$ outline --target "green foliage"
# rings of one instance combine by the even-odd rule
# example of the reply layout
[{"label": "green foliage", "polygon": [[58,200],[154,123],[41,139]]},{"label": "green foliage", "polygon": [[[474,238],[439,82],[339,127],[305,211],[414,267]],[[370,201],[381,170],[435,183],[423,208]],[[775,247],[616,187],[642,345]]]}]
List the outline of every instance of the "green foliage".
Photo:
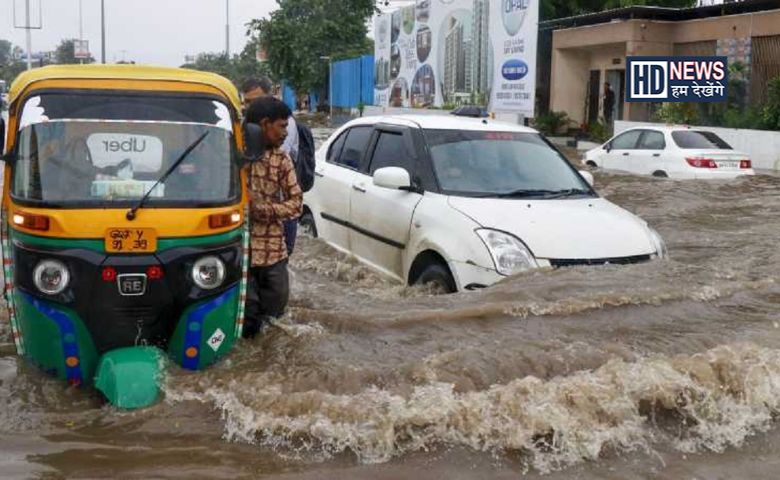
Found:
[{"label": "green foliage", "polygon": [[14,54],[19,52],[19,47],[14,47],[10,41],[0,39],[0,79],[5,80],[9,87],[18,74],[22,73],[26,68],[26,63],[14,59]]},{"label": "green foliage", "polygon": [[547,113],[539,115],[533,120],[534,127],[544,134],[547,135],[554,135],[570,125],[572,121],[569,118],[566,112],[560,111],[551,111]]},{"label": "green foliage", "polygon": [[268,19],[252,20],[248,32],[257,34],[260,43],[266,50],[271,71],[275,77],[287,80],[296,91],[303,91],[324,88],[327,83],[328,61],[320,58],[327,55],[333,61],[373,52],[373,42],[367,38],[367,21],[375,11],[375,0],[278,0],[279,8],[273,12]]},{"label": "green foliage", "polygon": [[588,125],[587,128],[588,137],[593,141],[600,143],[606,142],[611,136],[610,130],[606,123],[602,121],[598,121]]},{"label": "green foliage", "polygon": [[684,102],[671,102],[669,103],[663,103],[655,114],[656,120],[667,123],[674,124],[696,124],[699,117],[699,111],[696,103]]},{"label": "green foliage", "polygon": [[768,82],[767,99],[763,111],[763,120],[767,128],[774,130],[780,130],[780,76],[774,78]]},{"label": "green foliage", "polygon": [[0,67],[5,66],[12,61],[12,49],[13,45],[9,40],[0,39]]},{"label": "green foliage", "polygon": [[728,108],[724,114],[720,126],[728,128],[755,129],[765,129],[766,127],[763,116],[761,111],[753,108],[749,108],[742,110],[735,108]]},{"label": "green foliage", "polygon": [[655,120],[668,123],[717,126],[731,128],[770,130],[780,130],[780,76],[768,81],[768,93],[766,102],[762,107],[754,108],[747,106],[748,91],[747,75],[748,69],[744,64],[735,63],[729,66],[730,73],[728,87],[728,97],[726,102],[720,103],[663,103],[656,112]]},{"label": "green foliage", "polygon": [[236,86],[240,86],[241,82],[248,77],[270,76],[270,70],[266,62],[260,62],[256,59],[257,41],[255,40],[249,42],[241,53],[228,59],[225,53],[202,53],[197,55],[194,63],[182,65],[181,67],[216,73],[225,77],[232,81]]},{"label": "green foliage", "polygon": [[568,17],[588,13],[599,12],[611,9],[636,5],[648,5],[664,7],[673,7],[678,8],[695,6],[696,0],[547,0],[540,3],[540,15],[542,20],[547,20]]}]

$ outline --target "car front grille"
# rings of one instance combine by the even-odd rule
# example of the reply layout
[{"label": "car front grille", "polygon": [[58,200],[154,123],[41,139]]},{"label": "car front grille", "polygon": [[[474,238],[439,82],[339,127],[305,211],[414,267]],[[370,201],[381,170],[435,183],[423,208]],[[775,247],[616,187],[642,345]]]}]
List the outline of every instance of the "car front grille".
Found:
[{"label": "car front grille", "polygon": [[549,259],[550,263],[553,267],[566,267],[588,265],[623,265],[647,262],[651,259],[651,255],[647,254],[648,255],[640,255],[624,257],[603,258],[597,259]]}]

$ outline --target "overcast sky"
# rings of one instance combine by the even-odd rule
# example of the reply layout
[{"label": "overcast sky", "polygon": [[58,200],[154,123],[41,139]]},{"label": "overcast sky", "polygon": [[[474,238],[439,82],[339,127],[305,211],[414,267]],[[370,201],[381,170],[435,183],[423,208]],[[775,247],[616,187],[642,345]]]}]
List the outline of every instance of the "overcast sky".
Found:
[{"label": "overcast sky", "polygon": [[[144,63],[178,66],[184,63],[185,55],[193,55],[202,52],[220,52],[225,50],[226,0],[105,0],[106,18],[106,61],[110,62],[124,59]],[[43,29],[32,31],[32,52],[53,50],[64,38],[79,38],[79,0],[29,0],[33,6],[41,4]],[[230,12],[230,53],[239,52],[246,44],[245,24],[252,19],[265,17],[278,6],[275,0],[229,0]],[[9,39],[13,44],[25,48],[25,31],[14,27],[13,8],[16,3],[18,21],[24,24],[24,0],[0,0],[0,38]],[[82,0],[84,39],[88,40],[92,55],[100,62],[100,0]],[[37,22],[37,7],[33,13]]]}]

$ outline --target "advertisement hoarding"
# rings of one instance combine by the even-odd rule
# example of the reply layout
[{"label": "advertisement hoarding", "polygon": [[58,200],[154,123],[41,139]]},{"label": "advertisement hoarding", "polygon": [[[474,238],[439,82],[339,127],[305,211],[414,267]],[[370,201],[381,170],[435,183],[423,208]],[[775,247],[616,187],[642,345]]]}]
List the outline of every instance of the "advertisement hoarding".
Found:
[{"label": "advertisement hoarding", "polygon": [[536,68],[536,55],[539,0],[417,0],[415,4],[377,17],[375,21],[375,104],[379,106],[421,108],[474,104],[487,105],[491,111],[520,113],[533,117]]},{"label": "advertisement hoarding", "polygon": [[87,40],[80,40],[76,39],[73,40],[74,50],[74,58],[81,59],[90,59],[89,44]]}]

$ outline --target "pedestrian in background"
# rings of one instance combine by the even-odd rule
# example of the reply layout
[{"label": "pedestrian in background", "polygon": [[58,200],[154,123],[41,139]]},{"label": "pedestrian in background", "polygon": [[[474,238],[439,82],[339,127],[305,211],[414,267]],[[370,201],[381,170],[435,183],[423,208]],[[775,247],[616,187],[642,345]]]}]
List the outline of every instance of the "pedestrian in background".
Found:
[{"label": "pedestrian in background", "polygon": [[[245,112],[251,102],[259,98],[268,97],[273,98],[273,83],[268,77],[264,77],[256,78],[249,78],[244,81],[241,86],[241,91],[243,105]],[[298,163],[299,138],[297,125],[291,113],[287,125],[287,136],[281,148],[284,151],[289,155],[294,165]],[[288,255],[291,255],[294,249],[297,233],[298,218],[294,218],[284,223],[286,245]]]},{"label": "pedestrian in background", "polygon": [[612,123],[613,112],[615,101],[615,95],[613,91],[609,82],[605,82],[604,87],[603,114],[606,124],[608,125]]}]

